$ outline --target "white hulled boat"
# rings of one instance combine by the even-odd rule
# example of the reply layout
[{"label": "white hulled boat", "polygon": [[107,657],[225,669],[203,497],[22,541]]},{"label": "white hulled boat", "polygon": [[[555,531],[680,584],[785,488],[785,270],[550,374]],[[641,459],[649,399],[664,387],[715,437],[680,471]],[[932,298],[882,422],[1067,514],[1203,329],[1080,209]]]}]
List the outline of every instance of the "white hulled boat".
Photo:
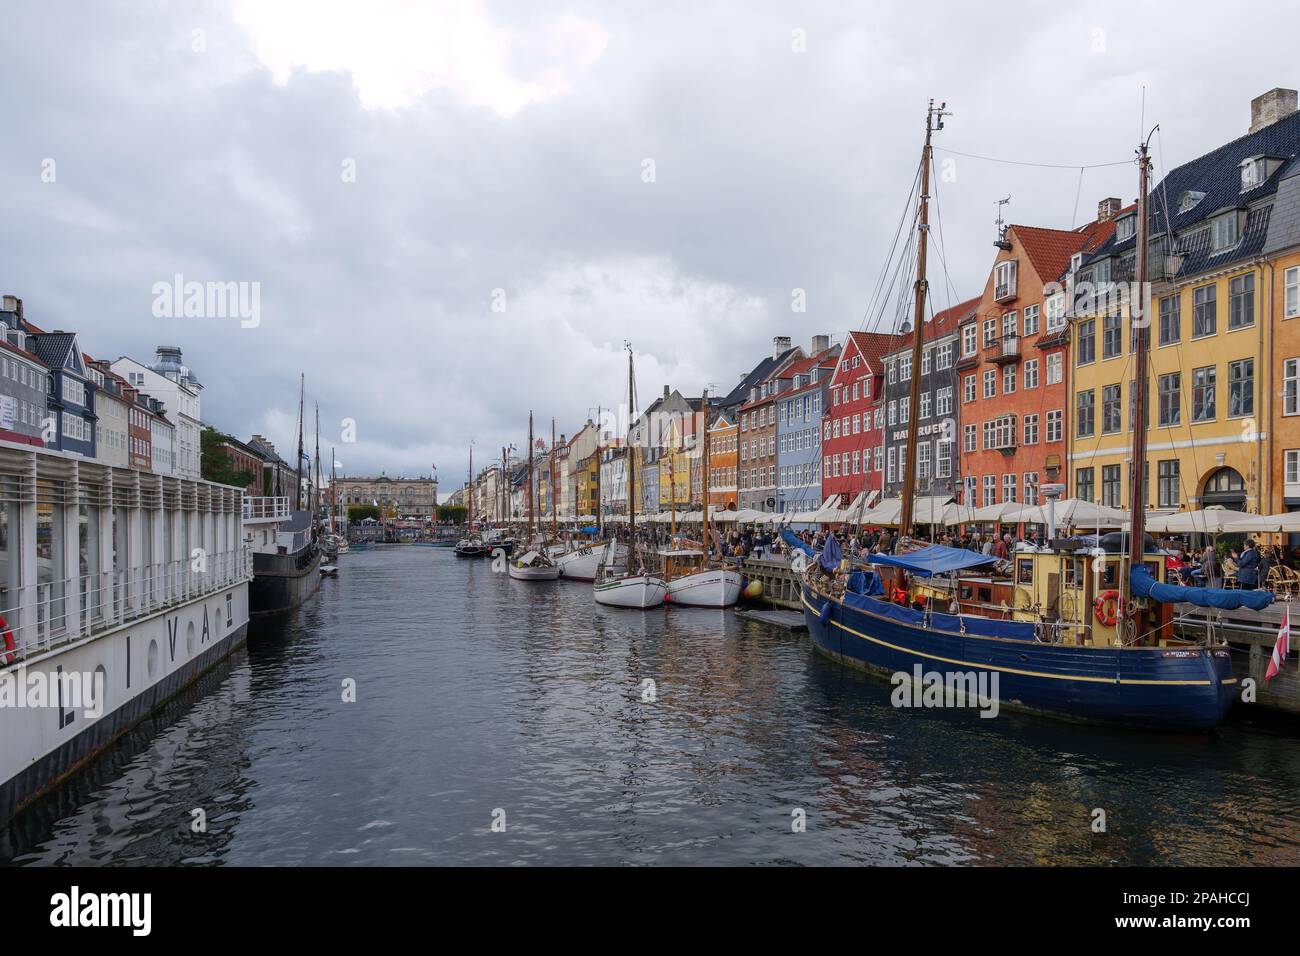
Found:
[{"label": "white hulled boat", "polygon": [[739,599],[743,585],[742,575],[734,568],[726,566],[711,566],[704,552],[690,549],[661,550],[664,569],[663,576],[667,582],[669,604],[697,607],[726,607],[734,605]]}]

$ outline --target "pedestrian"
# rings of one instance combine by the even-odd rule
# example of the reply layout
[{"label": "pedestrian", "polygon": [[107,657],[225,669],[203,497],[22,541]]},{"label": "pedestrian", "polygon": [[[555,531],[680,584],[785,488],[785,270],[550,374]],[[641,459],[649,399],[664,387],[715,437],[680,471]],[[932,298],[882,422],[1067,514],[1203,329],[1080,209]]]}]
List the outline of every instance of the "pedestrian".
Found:
[{"label": "pedestrian", "polygon": [[1237,580],[1242,589],[1253,589],[1258,588],[1261,562],[1261,558],[1253,540],[1248,538],[1245,543],[1245,548],[1238,561]]}]

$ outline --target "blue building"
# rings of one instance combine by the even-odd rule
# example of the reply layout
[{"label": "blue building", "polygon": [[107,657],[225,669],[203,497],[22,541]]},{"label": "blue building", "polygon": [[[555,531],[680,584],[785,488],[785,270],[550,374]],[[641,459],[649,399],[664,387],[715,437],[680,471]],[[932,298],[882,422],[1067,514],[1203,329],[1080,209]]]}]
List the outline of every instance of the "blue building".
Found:
[{"label": "blue building", "polygon": [[777,512],[815,511],[822,504],[822,413],[826,403],[829,383],[835,371],[841,349],[836,346],[823,349],[810,358],[794,361],[781,376],[790,379],[789,389],[777,393]]},{"label": "blue building", "polygon": [[47,405],[52,427],[46,429],[46,446],[91,458],[95,457],[96,417],[94,413],[93,387],[88,380],[86,366],[75,333],[59,331],[42,332],[29,325],[28,347],[49,370],[47,382]]}]

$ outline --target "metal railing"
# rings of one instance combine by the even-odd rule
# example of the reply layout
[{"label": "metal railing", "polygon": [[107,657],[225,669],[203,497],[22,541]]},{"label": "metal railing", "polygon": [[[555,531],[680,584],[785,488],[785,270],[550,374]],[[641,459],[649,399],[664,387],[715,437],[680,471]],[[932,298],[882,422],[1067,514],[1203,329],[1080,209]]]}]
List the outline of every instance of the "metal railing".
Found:
[{"label": "metal railing", "polygon": [[[0,668],[62,645],[96,635],[130,622],[247,581],[251,576],[251,552],[243,545],[237,549],[209,556],[202,562],[184,559],[118,571],[104,571],[29,585],[12,590],[0,588],[0,600],[13,605],[0,611],[5,626],[0,629]],[[70,586],[79,597],[75,618],[70,612]]]},{"label": "metal railing", "polygon": [[245,496],[242,500],[242,516],[244,521],[257,520],[283,520],[288,518],[291,513],[288,497],[251,497]]}]

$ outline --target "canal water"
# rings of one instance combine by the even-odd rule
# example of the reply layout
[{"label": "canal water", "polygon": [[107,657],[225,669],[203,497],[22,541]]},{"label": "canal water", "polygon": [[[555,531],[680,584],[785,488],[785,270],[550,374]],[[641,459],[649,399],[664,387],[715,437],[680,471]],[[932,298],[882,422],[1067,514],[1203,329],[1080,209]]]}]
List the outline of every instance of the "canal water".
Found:
[{"label": "canal water", "polygon": [[[806,637],[739,620],[729,612],[669,608],[643,614],[597,607],[586,584],[524,584],[442,549],[395,547],[345,555],[338,579],[324,580],[319,597],[285,623],[253,631],[250,646],[44,801],[14,820],[0,840],[0,861],[19,864],[372,865],[444,864],[1294,864],[1300,861],[1300,737],[1295,730],[1233,722],[1211,736],[1154,736],[1073,726],[1024,716],[895,709],[887,683],[845,670],[813,653]],[[207,831],[194,832],[199,810]]]}]

